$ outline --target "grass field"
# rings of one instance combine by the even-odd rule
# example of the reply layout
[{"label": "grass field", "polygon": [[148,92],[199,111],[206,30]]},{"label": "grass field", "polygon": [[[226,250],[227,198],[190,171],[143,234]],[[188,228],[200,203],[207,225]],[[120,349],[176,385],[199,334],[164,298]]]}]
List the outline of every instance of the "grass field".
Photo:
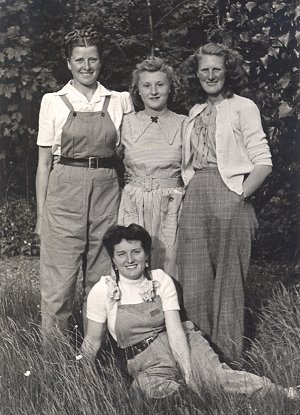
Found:
[{"label": "grass field", "polygon": [[[193,414],[197,415],[216,414],[229,415],[233,414],[286,415],[300,414],[300,402],[290,402],[280,394],[248,399],[227,394],[222,391],[201,389],[197,394],[185,389],[176,400],[172,399],[153,402],[140,399],[132,400],[129,395],[128,388],[129,383],[119,360],[115,358],[108,347],[106,353],[102,356],[98,369],[78,358],[80,337],[76,321],[74,323],[71,342],[58,333],[51,339],[47,354],[41,350],[39,331],[39,300],[38,263],[37,259],[15,257],[0,260],[0,415],[146,415],[155,414],[160,415]],[[300,384],[300,292],[299,281],[291,272],[290,267],[279,264],[253,263],[249,275],[247,294],[248,316],[248,335],[255,339],[245,355],[245,367],[255,373],[267,376],[277,383],[287,386]]]}]

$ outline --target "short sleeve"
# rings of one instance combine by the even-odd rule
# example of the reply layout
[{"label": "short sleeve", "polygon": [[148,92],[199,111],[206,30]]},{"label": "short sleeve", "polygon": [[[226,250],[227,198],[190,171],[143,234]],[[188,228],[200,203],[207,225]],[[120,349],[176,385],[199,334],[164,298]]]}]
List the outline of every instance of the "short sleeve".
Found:
[{"label": "short sleeve", "polygon": [[88,319],[100,323],[105,323],[107,320],[107,313],[106,306],[107,292],[106,277],[102,277],[99,282],[94,285],[89,294],[87,300],[87,311],[86,315]]},{"label": "short sleeve", "polygon": [[154,273],[153,279],[159,281],[159,286],[157,290],[157,294],[160,295],[162,301],[163,311],[180,310],[176,289],[171,277],[161,270],[155,270]]},{"label": "short sleeve", "polygon": [[53,101],[56,97],[50,93],[44,95],[42,99],[40,108],[39,117],[39,128],[37,141],[37,145],[42,146],[52,146],[54,143],[55,134],[54,123],[54,110],[55,106]]},{"label": "short sleeve", "polygon": [[129,140],[131,141],[132,137],[132,130],[130,120],[129,121],[130,115],[125,115],[123,118],[120,130],[121,139],[122,141],[130,139]]},{"label": "short sleeve", "polygon": [[121,101],[123,112],[123,114],[127,114],[133,111],[134,109],[133,105],[129,92],[123,91],[125,92],[121,92]]}]

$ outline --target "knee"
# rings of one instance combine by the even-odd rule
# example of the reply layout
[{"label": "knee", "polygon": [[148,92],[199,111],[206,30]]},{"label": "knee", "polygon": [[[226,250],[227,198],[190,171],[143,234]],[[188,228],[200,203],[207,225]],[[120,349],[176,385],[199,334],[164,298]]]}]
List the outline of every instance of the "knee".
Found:
[{"label": "knee", "polygon": [[180,382],[181,381],[171,380],[155,376],[140,376],[134,380],[131,385],[130,389],[130,393],[136,396],[144,395],[148,399],[160,399],[164,398],[169,397],[177,393],[182,386]]}]

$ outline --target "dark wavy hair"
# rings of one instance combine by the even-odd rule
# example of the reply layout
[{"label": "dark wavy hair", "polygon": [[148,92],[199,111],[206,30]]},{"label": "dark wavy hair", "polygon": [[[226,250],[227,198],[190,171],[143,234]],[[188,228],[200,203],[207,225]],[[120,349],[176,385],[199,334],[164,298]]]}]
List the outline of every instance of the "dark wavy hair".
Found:
[{"label": "dark wavy hair", "polygon": [[134,105],[140,110],[144,109],[144,104],[139,94],[138,85],[139,79],[139,75],[143,72],[155,72],[160,71],[166,73],[170,84],[170,93],[168,99],[168,104],[172,102],[173,97],[174,93],[173,78],[173,73],[172,68],[165,64],[163,60],[159,58],[154,56],[150,56],[150,57],[144,60],[140,63],[136,65],[136,67],[132,73],[132,81],[129,89]]},{"label": "dark wavy hair", "polygon": [[236,51],[222,44],[214,43],[208,43],[196,50],[194,54],[189,57],[185,66],[186,66],[188,81],[188,86],[191,91],[198,91],[198,101],[203,102],[207,99],[207,94],[203,89],[197,77],[198,66],[199,62],[203,56],[207,55],[223,57],[226,72],[225,75],[225,83],[223,89],[224,95],[226,98],[230,98],[234,95],[232,94],[240,91],[247,81],[247,74],[242,66],[243,62],[241,55]]},{"label": "dark wavy hair", "polygon": [[100,37],[98,32],[92,28],[87,28],[79,30],[77,29],[67,34],[64,38],[64,45],[63,43],[66,58],[68,59],[71,57],[73,49],[76,47],[85,47],[96,46],[100,57],[101,50]]},{"label": "dark wavy hair", "polygon": [[111,259],[112,263],[118,282],[119,278],[119,274],[117,269],[113,260],[114,252],[114,247],[118,244],[124,239],[128,241],[140,241],[143,248],[148,258],[148,267],[144,271],[146,278],[150,280],[151,278],[150,270],[151,254],[152,239],[148,232],[141,226],[137,224],[133,223],[127,227],[119,225],[114,225],[107,229],[104,235],[103,240],[103,244],[107,251]]}]

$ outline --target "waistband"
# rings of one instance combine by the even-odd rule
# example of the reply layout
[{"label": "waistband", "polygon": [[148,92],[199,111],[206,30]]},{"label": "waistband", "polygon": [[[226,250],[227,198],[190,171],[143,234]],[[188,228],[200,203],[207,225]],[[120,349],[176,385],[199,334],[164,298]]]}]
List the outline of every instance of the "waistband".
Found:
[{"label": "waistband", "polygon": [[200,172],[210,170],[218,170],[218,165],[213,163],[210,163],[206,166],[201,167],[203,168],[195,168],[195,172]]},{"label": "waistband", "polygon": [[175,178],[157,178],[149,176],[144,176],[146,177],[135,177],[131,178],[128,184],[134,186],[140,187],[144,189],[145,191],[149,191],[161,188],[167,188],[182,187],[183,185],[181,177]]},{"label": "waistband", "polygon": [[160,334],[166,331],[166,328],[163,328],[163,329],[149,337],[137,343],[136,344],[123,349],[125,351],[126,359],[129,360],[133,358],[140,353],[146,349],[158,336]]},{"label": "waistband", "polygon": [[106,168],[114,168],[117,164],[118,160],[116,157],[104,158],[93,157],[83,158],[74,159],[61,156],[59,162],[60,164],[77,167],[88,167],[89,169]]}]

